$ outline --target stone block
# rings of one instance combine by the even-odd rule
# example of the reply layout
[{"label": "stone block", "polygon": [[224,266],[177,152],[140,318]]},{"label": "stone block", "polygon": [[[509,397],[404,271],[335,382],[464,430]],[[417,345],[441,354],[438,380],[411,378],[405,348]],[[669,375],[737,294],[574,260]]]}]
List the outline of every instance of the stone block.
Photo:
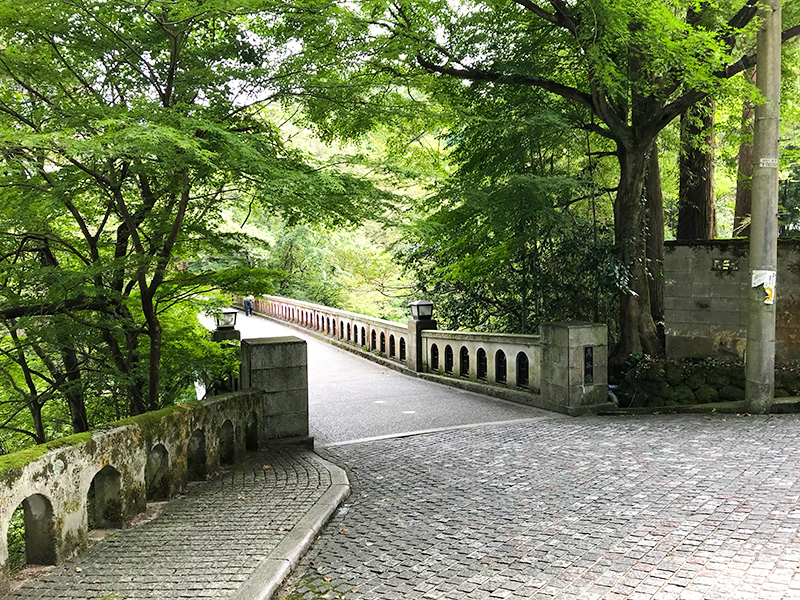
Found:
[{"label": "stone block", "polygon": [[665,298],[665,302],[668,306],[670,300],[673,298],[692,298],[694,295],[694,287],[688,282],[684,280],[672,279],[668,279],[664,282],[666,287],[669,291]]},{"label": "stone block", "polygon": [[704,310],[700,309],[691,311],[691,323],[701,325],[711,325],[712,323],[719,326],[727,327],[731,326],[738,327],[740,320],[740,313],[737,311],[728,311],[719,309],[711,310]]},{"label": "stone block", "polygon": [[264,416],[271,416],[289,413],[293,413],[308,412],[308,394],[307,389],[300,389],[280,392],[265,392],[263,396],[263,412]]},{"label": "stone block", "polygon": [[308,436],[308,414],[304,412],[270,416],[263,419],[263,439],[267,440],[296,437],[304,437]]},{"label": "stone block", "polygon": [[570,347],[596,346],[607,346],[607,327],[604,325],[588,323],[569,327],[569,343]]},{"label": "stone block", "polygon": [[[673,329],[680,328],[680,326],[688,326],[691,322],[691,310],[687,309],[676,310],[666,306],[665,311],[665,321],[668,329]],[[692,300],[687,298],[686,300]]]},{"label": "stone block", "polygon": [[676,255],[673,253],[666,253],[664,259],[663,268],[665,275],[674,274],[680,276],[691,271],[693,264],[691,258],[687,255]]},{"label": "stone block", "polygon": [[717,299],[725,298],[736,299],[746,298],[748,295],[748,287],[746,279],[740,281],[736,280],[711,280],[710,297]]},{"label": "stone block", "polygon": [[542,387],[542,395],[544,399],[557,405],[566,407],[569,406],[569,386],[556,384],[549,382],[543,382]]},{"label": "stone block", "polygon": [[254,371],[250,373],[249,387],[261,389],[267,392],[271,392],[303,389],[307,389],[307,384],[308,378],[306,366],[297,366],[295,367],[267,369]]},{"label": "stone block", "polygon": [[246,360],[250,369],[254,370],[281,367],[301,366],[307,364],[307,358],[306,345],[304,341],[294,336],[250,339],[242,340],[242,354],[243,362]]},{"label": "stone block", "polygon": [[546,346],[543,351],[542,362],[542,383],[548,382],[561,385],[569,385],[569,380],[568,370],[569,350],[565,347],[548,347]]},{"label": "stone block", "polygon": [[669,303],[665,307],[666,310],[680,311],[683,310],[691,310],[692,308],[696,308],[695,299],[691,297],[675,297],[670,299]]},{"label": "stone block", "polygon": [[694,335],[674,335],[670,333],[666,339],[666,352],[669,357],[680,358],[695,355],[710,354],[714,349],[712,340],[708,336]]},{"label": "stone block", "polygon": [[542,344],[546,346],[568,347],[569,343],[569,329],[564,323],[548,323],[541,326]]}]

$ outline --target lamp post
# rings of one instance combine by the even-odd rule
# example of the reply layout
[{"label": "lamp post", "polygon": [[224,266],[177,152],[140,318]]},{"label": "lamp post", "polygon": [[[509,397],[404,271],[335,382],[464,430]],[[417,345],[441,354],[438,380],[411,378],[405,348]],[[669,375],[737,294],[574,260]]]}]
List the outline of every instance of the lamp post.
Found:
[{"label": "lamp post", "polygon": [[432,302],[425,300],[416,300],[408,304],[412,314],[412,318],[415,320],[432,320],[433,304]]},{"label": "lamp post", "polygon": [[235,328],[237,312],[233,311],[222,311],[224,312],[214,314],[214,318],[216,329],[211,332],[211,340],[217,342],[222,342],[228,340],[240,340],[241,336],[240,331]]},{"label": "lamp post", "polygon": [[433,307],[433,303],[426,300],[416,300],[408,304],[411,311],[412,318],[408,320],[408,364],[409,368],[415,371],[420,372],[424,370],[423,359],[423,348],[421,331],[426,330],[433,330],[437,329],[437,325],[436,321],[432,319]]}]

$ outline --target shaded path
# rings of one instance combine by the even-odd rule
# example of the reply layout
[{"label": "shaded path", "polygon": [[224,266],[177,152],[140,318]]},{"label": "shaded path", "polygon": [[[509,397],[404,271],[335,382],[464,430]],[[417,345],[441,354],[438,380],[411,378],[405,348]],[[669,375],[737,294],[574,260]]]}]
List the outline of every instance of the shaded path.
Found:
[{"label": "shaded path", "polygon": [[90,551],[53,568],[45,575],[10,594],[5,598],[30,600],[93,599],[169,599],[230,597],[290,532],[299,518],[305,515],[330,487],[331,477],[321,460],[309,450],[286,448],[249,454],[245,463],[213,480],[190,486],[188,493],[165,504],[163,512],[150,522],[122,530],[94,546]]}]

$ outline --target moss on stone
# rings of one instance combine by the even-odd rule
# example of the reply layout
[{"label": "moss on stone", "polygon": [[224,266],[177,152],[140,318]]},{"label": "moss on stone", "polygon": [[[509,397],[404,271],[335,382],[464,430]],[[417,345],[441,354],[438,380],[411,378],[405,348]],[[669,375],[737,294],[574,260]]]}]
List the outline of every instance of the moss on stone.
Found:
[{"label": "moss on stone", "polygon": [[678,404],[690,404],[695,402],[695,395],[693,390],[686,384],[682,384],[674,388],[675,398]]},{"label": "moss on stone", "polygon": [[89,431],[60,438],[16,452],[0,456],[0,482],[11,486],[22,474],[23,468],[53,450],[61,448],[77,446],[92,442],[92,435]]},{"label": "moss on stone", "polygon": [[744,390],[736,386],[732,385],[728,385],[723,387],[719,392],[719,397],[721,401],[740,401],[744,400],[745,395]]},{"label": "moss on stone", "polygon": [[[0,484],[12,485],[22,474],[24,467],[52,451],[61,448],[78,446],[86,444],[88,453],[96,451],[96,443],[92,438],[92,432],[86,432],[63,437],[16,452],[0,456]],[[186,413],[193,410],[206,410],[200,402],[191,402],[186,404],[169,407],[120,420],[103,427],[102,429],[132,425],[137,425],[146,436],[153,436],[163,433],[164,424],[162,419],[175,414]]]},{"label": "moss on stone", "polygon": [[112,427],[137,426],[145,437],[153,438],[160,437],[166,437],[166,429],[173,427],[175,424],[164,421],[172,416],[183,415],[195,410],[204,411],[205,407],[199,402],[191,402],[185,404],[167,407],[159,410],[145,413],[124,419],[112,423],[107,427]]},{"label": "moss on stone", "polygon": [[716,402],[718,399],[718,392],[715,388],[708,384],[702,384],[695,392],[696,401],[702,404],[707,403]]}]

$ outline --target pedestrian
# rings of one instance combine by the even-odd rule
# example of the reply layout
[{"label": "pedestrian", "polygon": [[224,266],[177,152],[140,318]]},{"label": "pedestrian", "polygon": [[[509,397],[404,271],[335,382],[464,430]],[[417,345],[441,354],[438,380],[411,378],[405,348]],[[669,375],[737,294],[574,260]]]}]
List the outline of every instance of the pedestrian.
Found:
[{"label": "pedestrian", "polygon": [[251,316],[253,312],[254,302],[254,297],[252,294],[245,297],[244,304],[245,316]]}]

